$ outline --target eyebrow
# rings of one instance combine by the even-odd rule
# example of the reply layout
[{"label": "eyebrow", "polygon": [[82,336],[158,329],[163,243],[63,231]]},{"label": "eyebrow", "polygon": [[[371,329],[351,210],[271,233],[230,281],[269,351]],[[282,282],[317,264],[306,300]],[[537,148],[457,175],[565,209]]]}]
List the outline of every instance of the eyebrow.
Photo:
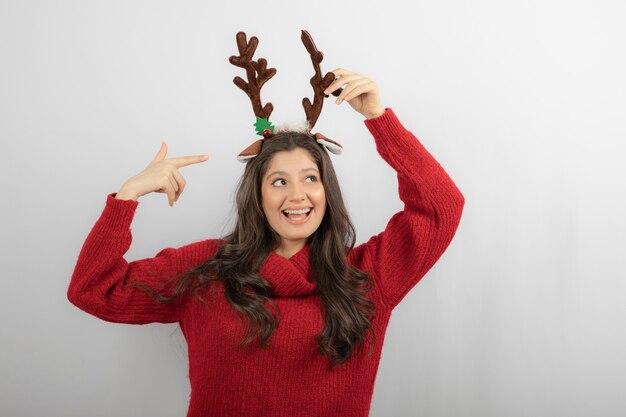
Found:
[{"label": "eyebrow", "polygon": [[[286,176],[290,175],[286,172],[284,171],[275,171],[265,176],[268,178],[275,175],[281,175]],[[309,171],[315,172],[319,174],[319,171],[315,168],[311,168],[313,167],[309,168],[305,168],[300,171],[300,173],[311,172]]]}]

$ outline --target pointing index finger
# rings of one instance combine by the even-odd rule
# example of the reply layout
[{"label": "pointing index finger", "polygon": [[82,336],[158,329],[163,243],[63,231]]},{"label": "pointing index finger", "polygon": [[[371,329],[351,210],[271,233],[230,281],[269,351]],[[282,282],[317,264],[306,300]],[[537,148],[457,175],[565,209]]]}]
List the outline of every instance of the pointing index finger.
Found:
[{"label": "pointing index finger", "polygon": [[198,155],[194,156],[189,156],[175,157],[167,160],[173,163],[177,167],[182,167],[187,166],[193,164],[204,162],[209,159],[209,155]]}]

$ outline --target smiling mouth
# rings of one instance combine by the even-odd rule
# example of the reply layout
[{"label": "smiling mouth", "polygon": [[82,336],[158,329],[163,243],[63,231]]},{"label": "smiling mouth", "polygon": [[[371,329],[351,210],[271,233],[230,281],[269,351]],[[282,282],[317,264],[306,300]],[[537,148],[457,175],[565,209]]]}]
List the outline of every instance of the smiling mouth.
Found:
[{"label": "smiling mouth", "polygon": [[312,208],[305,208],[307,209],[293,210],[283,210],[282,213],[286,218],[288,220],[291,222],[300,222],[306,220],[312,211]]}]

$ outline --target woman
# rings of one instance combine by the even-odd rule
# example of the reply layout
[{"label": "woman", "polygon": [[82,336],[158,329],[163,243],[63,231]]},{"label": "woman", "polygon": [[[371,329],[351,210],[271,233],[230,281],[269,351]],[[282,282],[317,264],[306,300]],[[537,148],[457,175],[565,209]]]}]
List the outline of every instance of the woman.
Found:
[{"label": "woman", "polygon": [[103,212],[83,246],[68,292],[69,300],[82,309],[107,321],[138,324],[156,322],[179,323],[188,343],[191,395],[188,416],[368,416],[385,331],[393,309],[429,270],[449,245],[460,221],[464,198],[451,179],[411,132],[404,128],[391,109],[381,106],[377,85],[365,76],[341,69],[333,71],[336,78],[323,93],[345,87],[335,103],[345,102],[366,118],[365,124],[373,136],[380,154],[398,173],[399,195],[406,207],[392,217],[383,233],[354,248],[354,232],[346,212],[332,165],[325,149],[305,134],[283,132],[268,140],[257,157],[248,162],[237,193],[238,220],[234,231],[222,240],[204,240],[176,249],[167,247],[154,257],[128,263],[123,257],[131,243],[130,225],[140,197],[150,192],[166,192],[171,206],[178,200],[186,184],[177,168],[205,161],[207,156],[191,156],[167,159],[165,145],[144,171],[125,182],[118,192],[109,195]]}]

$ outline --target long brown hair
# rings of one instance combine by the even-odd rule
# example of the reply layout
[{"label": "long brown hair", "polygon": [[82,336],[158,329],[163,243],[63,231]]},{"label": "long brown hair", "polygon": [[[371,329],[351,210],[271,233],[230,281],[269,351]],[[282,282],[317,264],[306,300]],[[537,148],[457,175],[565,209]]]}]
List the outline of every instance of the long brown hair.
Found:
[{"label": "long brown hair", "polygon": [[236,197],[237,218],[234,230],[224,238],[224,242],[212,258],[176,278],[171,297],[166,297],[143,285],[137,284],[132,285],[144,289],[159,302],[169,302],[187,292],[202,300],[196,290],[208,287],[211,281],[223,281],[225,298],[237,311],[248,317],[247,331],[239,346],[247,345],[258,335],[261,346],[268,347],[268,341],[279,321],[279,312],[268,309],[266,304],[277,307],[272,298],[272,287],[258,272],[269,253],[279,245],[280,238],[270,226],[262,210],[261,183],[270,161],[276,153],[301,148],[307,150],[317,164],[327,201],[327,208],[320,226],[308,239],[310,246],[310,265],[315,274],[318,292],[321,299],[325,315],[325,328],[316,336],[320,353],[332,357],[334,366],[350,360],[354,348],[363,346],[368,332],[375,338],[372,326],[376,304],[364,296],[372,289],[372,278],[364,272],[347,264],[346,255],[355,245],[355,231],[347,213],[333,166],[327,152],[308,135],[296,132],[281,132],[265,142],[259,155],[248,161],[237,188]]}]

